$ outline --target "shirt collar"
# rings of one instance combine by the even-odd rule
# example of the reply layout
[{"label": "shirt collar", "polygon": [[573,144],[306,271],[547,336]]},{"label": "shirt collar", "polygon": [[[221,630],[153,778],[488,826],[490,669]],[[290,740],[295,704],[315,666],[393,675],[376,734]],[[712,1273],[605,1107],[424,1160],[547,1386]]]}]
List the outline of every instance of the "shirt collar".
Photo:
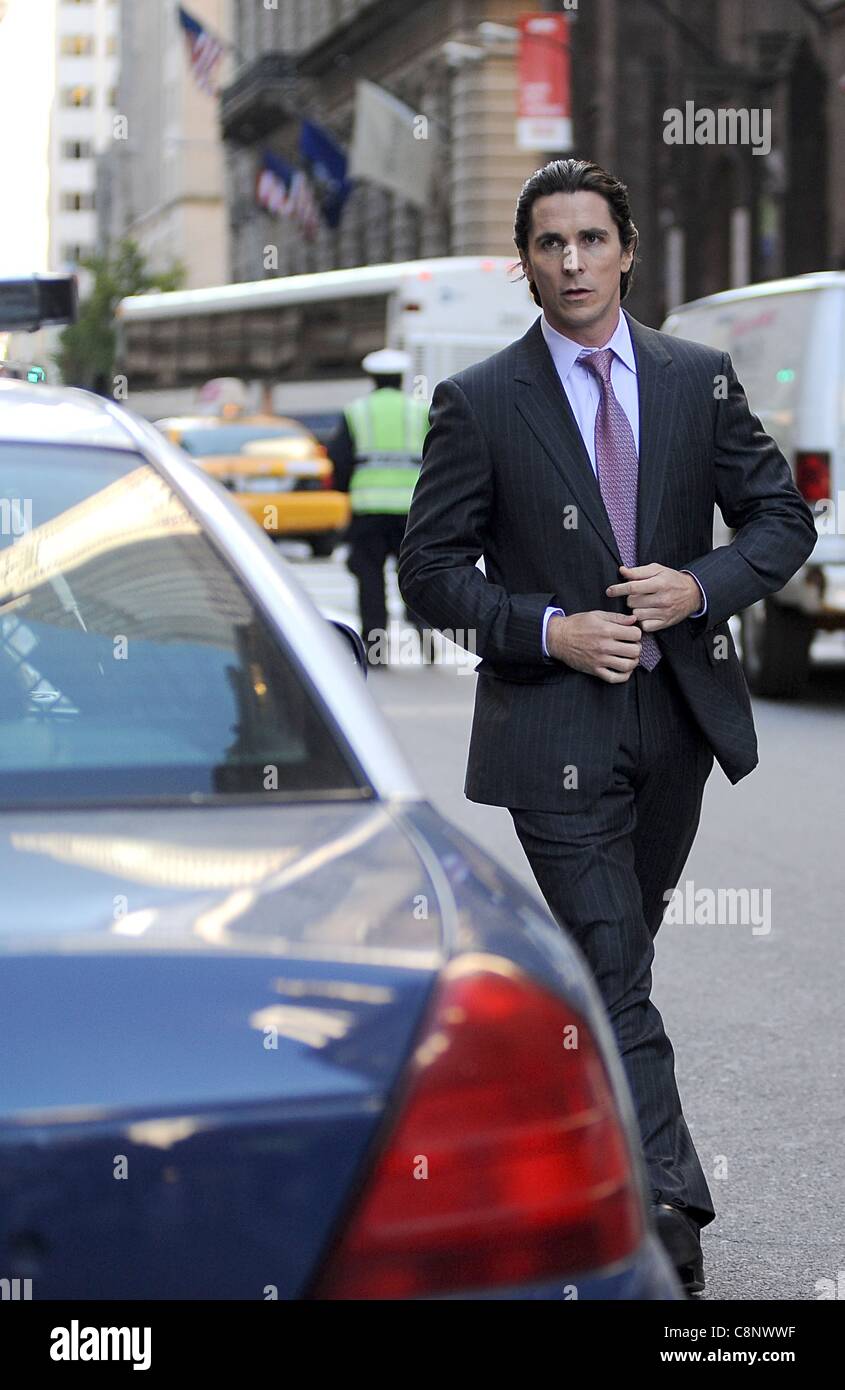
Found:
[{"label": "shirt collar", "polygon": [[[584,345],[576,342],[562,334],[551,326],[544,313],[540,315],[541,330],[561,379],[566,380],[576,360],[584,349]],[[629,326],[624,312],[620,309],[618,321],[615,330],[603,347],[612,349],[621,362],[636,375],[636,363]]]}]

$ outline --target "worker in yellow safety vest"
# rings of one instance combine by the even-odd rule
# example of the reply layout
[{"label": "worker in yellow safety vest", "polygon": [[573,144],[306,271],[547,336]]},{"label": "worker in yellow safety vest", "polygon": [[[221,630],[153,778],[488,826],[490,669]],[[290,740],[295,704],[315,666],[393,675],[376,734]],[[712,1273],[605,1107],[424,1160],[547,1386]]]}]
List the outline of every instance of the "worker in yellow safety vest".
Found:
[{"label": "worker in yellow safety vest", "polygon": [[[360,365],[374,380],[374,389],[345,406],[341,423],[328,448],[334,467],[336,488],[349,493],[351,518],[347,539],[349,543],[348,568],[357,581],[362,632],[371,664],[386,662],[388,618],[385,591],[385,562],[390,555],[398,556],[415,485],[420,471],[423,444],[428,428],[428,403],[408,395],[402,388],[403,377],[413,365],[409,353],[384,348],[367,355]],[[422,634],[426,625],[406,608],[406,619]]]}]

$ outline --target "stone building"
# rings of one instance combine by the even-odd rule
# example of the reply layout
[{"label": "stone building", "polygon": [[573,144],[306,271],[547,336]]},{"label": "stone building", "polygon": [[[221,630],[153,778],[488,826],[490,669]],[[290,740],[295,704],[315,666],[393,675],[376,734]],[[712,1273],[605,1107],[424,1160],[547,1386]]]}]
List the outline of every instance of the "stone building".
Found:
[{"label": "stone building", "polygon": [[[219,100],[199,88],[191,69],[173,0],[144,0],[143,4],[123,2],[120,7],[120,63],[114,113],[125,120],[101,157],[98,170],[99,246],[105,250],[127,235],[138,243],[152,269],[168,270],[175,261],[184,265],[186,288],[202,287],[226,282],[229,274],[228,219],[224,194],[224,160],[219,128]],[[228,36],[229,0],[189,0],[188,10],[223,39]]]},{"label": "stone building", "polygon": [[[239,63],[221,101],[221,120],[226,146],[232,280],[258,279],[266,273],[264,247],[278,246],[277,274],[446,254],[512,254],[513,205],[523,179],[550,156],[516,148],[516,43],[507,36],[527,6],[516,0],[311,0],[277,0],[277,4],[232,0],[232,29]],[[845,264],[845,0],[583,0],[571,14],[575,154],[594,157],[626,180],[641,236],[640,261],[628,307],[643,320],[657,325],[672,304],[736,284]],[[324,124],[344,145],[351,139],[354,86],[360,76],[379,83],[429,119],[442,171],[425,211],[363,180],[355,189],[336,232],[323,227],[314,241],[255,206],[255,178],[263,147],[295,161],[299,122],[303,114]],[[737,137],[737,125],[715,144],[665,142],[666,112],[700,110],[768,113],[770,147]],[[502,26],[492,40],[489,25]]]},{"label": "stone building", "polygon": [[[837,0],[693,0],[596,0],[582,7],[575,31],[576,96],[575,120],[578,148],[616,171],[629,185],[634,217],[641,235],[640,260],[628,306],[636,316],[657,325],[671,305],[736,285],[845,265],[845,95],[840,79],[845,69],[845,2]],[[732,139],[743,127],[727,123],[719,143],[668,144],[664,138],[667,110],[685,110],[690,102],[694,111],[768,113],[770,144]]]},{"label": "stone building", "polygon": [[110,141],[115,103],[118,62],[118,10],[113,0],[97,0],[83,6],[57,0],[55,30],[55,86],[51,114],[49,153],[49,265],[55,271],[78,271],[82,294],[90,287],[90,273],[78,270],[79,263],[96,250],[98,222],[96,196],[97,157]]},{"label": "stone building", "polygon": [[[442,255],[511,254],[515,191],[543,158],[516,147],[516,46],[513,28],[524,7],[518,0],[348,0],[279,0],[278,8],[265,8],[249,0],[233,0],[233,35],[243,63],[222,98],[221,119],[227,147],[233,280],[256,279],[264,274],[263,247],[279,245],[278,274]],[[361,180],[351,195],[337,232],[323,227],[312,244],[291,227],[256,207],[254,192],[260,150],[266,147],[295,161],[300,118],[304,115],[322,124],[345,145],[351,137],[355,83],[360,76],[379,84],[428,119],[431,138],[437,140],[440,169],[429,208],[422,211],[393,193]],[[479,24],[505,25],[505,33],[493,44],[479,34]]]}]

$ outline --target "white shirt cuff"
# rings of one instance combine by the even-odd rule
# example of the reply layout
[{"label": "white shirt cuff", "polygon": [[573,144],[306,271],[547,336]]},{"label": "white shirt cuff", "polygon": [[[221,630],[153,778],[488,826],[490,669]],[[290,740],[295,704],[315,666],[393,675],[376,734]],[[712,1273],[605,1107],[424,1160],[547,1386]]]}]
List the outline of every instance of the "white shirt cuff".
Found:
[{"label": "white shirt cuff", "polygon": [[689,615],[690,618],[697,618],[703,616],[707,611],[707,597],[701,585],[694,574],[688,570],[681,570],[682,573],[691,574],[697,585],[701,594],[702,600],[702,607],[695,612]]},{"label": "white shirt cuff", "polygon": [[547,607],[544,614],[542,630],[542,643],[543,655],[548,659],[552,660],[549,655],[547,644],[547,629],[550,618],[555,615],[566,616],[564,610],[554,607]]}]

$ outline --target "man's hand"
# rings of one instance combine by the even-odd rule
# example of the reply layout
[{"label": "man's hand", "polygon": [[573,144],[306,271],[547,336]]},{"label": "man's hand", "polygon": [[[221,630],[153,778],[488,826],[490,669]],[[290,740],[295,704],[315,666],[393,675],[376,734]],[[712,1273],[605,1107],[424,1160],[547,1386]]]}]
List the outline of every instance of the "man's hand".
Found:
[{"label": "man's hand", "polygon": [[641,632],[633,615],[595,610],[564,617],[556,614],[549,619],[546,638],[549,655],[575,669],[598,677],[610,683],[621,683],[627,681],[639,663],[641,648]]},{"label": "man's hand", "polygon": [[627,597],[628,606],[644,632],[654,632],[676,625],[702,607],[702,596],[696,580],[691,575],[655,563],[643,566],[631,567],[619,566],[624,582],[610,586],[606,591],[607,597]]}]

